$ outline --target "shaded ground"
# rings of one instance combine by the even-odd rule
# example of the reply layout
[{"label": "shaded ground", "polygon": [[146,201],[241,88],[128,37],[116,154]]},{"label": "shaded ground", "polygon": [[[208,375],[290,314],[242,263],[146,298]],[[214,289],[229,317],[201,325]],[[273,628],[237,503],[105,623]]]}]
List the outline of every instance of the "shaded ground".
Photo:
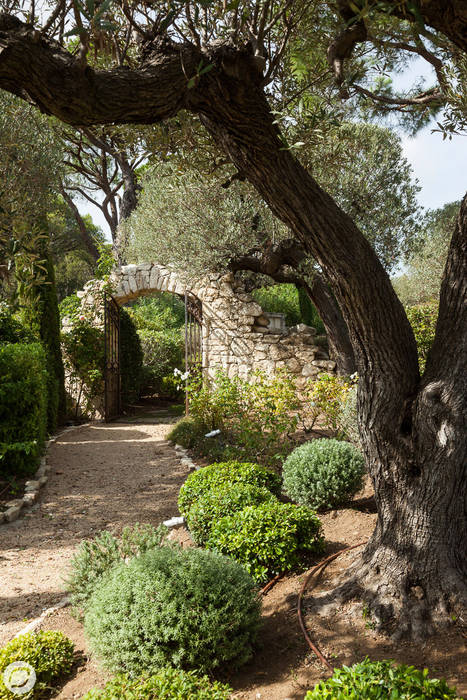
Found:
[{"label": "shaded ground", "polygon": [[[176,504],[178,491],[188,472],[179,462],[172,447],[164,439],[171,426],[167,411],[160,416],[150,412],[121,422],[83,427],[64,434],[49,448],[48,461],[51,466],[48,484],[41,490],[39,502],[18,521],[0,526],[0,645],[4,643],[25,626],[27,620],[37,617],[44,609],[57,604],[63,597],[63,580],[68,562],[77,544],[84,538],[88,538],[104,528],[117,533],[126,525],[142,522],[156,525],[179,512]],[[156,425],[155,419],[165,421]]]},{"label": "shaded ground", "polygon": [[[69,559],[79,541],[104,528],[118,533],[128,523],[149,522],[155,525],[177,513],[176,500],[179,488],[187,474],[164,439],[172,420],[167,410],[156,414],[144,408],[142,412],[110,425],[94,425],[64,435],[49,451],[49,460],[53,467],[49,484],[43,489],[37,509],[24,520],[0,528],[0,623],[0,643],[4,643],[26,624],[22,618],[36,618],[44,608],[54,605],[63,597],[62,577]],[[336,666],[353,663],[369,656],[373,659],[392,658],[400,662],[429,667],[433,675],[445,676],[450,684],[457,685],[460,696],[467,696],[467,663],[466,632],[457,626],[423,645],[393,643],[374,632],[360,605],[346,605],[326,619],[310,612],[311,595],[330,589],[358,551],[343,555],[330,565],[313,592],[306,596],[304,607],[308,629],[321,650]],[[299,627],[296,610],[297,597],[306,574],[285,576],[264,598],[264,623],[257,654],[241,671],[221,677],[232,685],[238,700],[302,700],[306,690],[327,675],[307,646]],[[57,694],[60,700],[79,698],[92,687],[104,685],[106,677],[93,659],[89,658],[81,624],[71,617],[69,609],[65,608],[48,617],[41,626],[45,629],[59,629],[72,638],[77,649],[75,671]],[[364,540],[371,534],[376,519],[368,486],[348,508],[321,515],[329,553]],[[189,533],[177,530],[177,539],[189,546]]]}]

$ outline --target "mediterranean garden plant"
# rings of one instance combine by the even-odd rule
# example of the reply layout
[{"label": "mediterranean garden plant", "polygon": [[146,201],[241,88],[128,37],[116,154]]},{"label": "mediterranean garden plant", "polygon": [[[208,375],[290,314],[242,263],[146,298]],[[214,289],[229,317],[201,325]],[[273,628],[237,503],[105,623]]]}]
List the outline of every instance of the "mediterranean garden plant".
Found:
[{"label": "mediterranean garden plant", "polygon": [[214,522],[206,546],[230,557],[241,563],[258,583],[263,583],[274,576],[297,567],[303,563],[305,555],[318,554],[322,552],[324,547],[320,520],[314,512],[307,508],[293,504],[276,502],[268,502],[255,506],[248,506],[241,510]]},{"label": "mediterranean garden plant", "polygon": [[[42,697],[44,693],[52,687],[56,681],[70,673],[73,663],[74,643],[59,631],[41,631],[36,634],[32,633],[25,634],[15,638],[0,650],[0,700],[15,700],[19,697],[29,700]],[[20,694],[11,691],[5,686],[4,673],[8,666],[15,662],[25,662],[33,668],[36,674],[36,681],[33,688],[27,693]]]},{"label": "mediterranean garden plant", "polygon": [[281,477],[271,470],[254,463],[230,461],[222,463],[215,463],[200,469],[190,474],[180,489],[178,500],[178,505],[181,515],[187,514],[192,505],[202,496],[217,487],[227,485],[232,486],[238,484],[248,484],[259,487],[265,487],[274,494],[279,495],[281,486]]},{"label": "mediterranean garden plant", "polygon": [[421,671],[411,666],[401,665],[397,666],[391,661],[380,661],[374,662],[367,659],[350,667],[344,666],[335,670],[332,677],[317,684],[314,689],[306,694],[305,700],[439,700],[446,700],[457,697],[455,689],[448,686],[445,680],[431,679],[428,674],[428,668]]},{"label": "mediterranean garden plant", "polygon": [[120,537],[116,537],[107,531],[102,531],[94,539],[82,541],[70,563],[70,571],[66,580],[66,586],[74,609],[77,614],[84,609],[95,588],[99,583],[104,575],[108,573],[112,567],[131,557],[137,556],[149,550],[159,547],[168,531],[166,527],[161,524],[157,529],[148,524],[142,525],[138,524],[124,528]]},{"label": "mediterranean garden plant", "polygon": [[316,509],[334,508],[347,502],[362,487],[365,470],[363,456],[354,446],[347,442],[324,438],[311,441],[297,447],[286,460],[283,466],[283,484],[284,492],[297,503]]},{"label": "mediterranean garden plant", "polygon": [[163,669],[151,676],[145,676],[135,679],[123,674],[118,675],[107,683],[103,689],[91,689],[81,700],[156,700],[216,700],[229,700],[232,690],[228,685],[216,681],[212,681],[206,676],[200,676],[191,671],[187,672],[168,667]]},{"label": "mediterranean garden plant", "polygon": [[91,649],[107,669],[116,672],[124,671],[136,677],[144,673],[153,674],[168,665],[187,670],[209,671],[225,664],[236,668],[251,658],[260,623],[261,605],[252,578],[240,564],[218,554],[194,548],[184,549],[174,546],[164,546],[147,552],[113,568],[97,587],[88,602],[85,618],[85,632],[89,640]]}]

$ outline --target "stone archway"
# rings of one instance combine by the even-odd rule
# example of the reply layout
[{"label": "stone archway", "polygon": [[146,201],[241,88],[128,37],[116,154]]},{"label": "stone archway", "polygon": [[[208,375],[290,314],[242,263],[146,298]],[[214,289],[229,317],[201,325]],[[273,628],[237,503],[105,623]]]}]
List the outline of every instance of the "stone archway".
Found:
[{"label": "stone archway", "polygon": [[[222,370],[230,377],[247,378],[253,370],[261,370],[270,373],[284,367],[296,377],[298,390],[302,389],[309,378],[323,371],[333,372],[336,365],[315,342],[316,330],[303,324],[289,328],[277,318],[278,314],[266,314],[246,291],[242,283],[235,279],[233,274],[210,275],[196,281],[185,281],[180,274],[156,263],[145,263],[137,265],[127,265],[113,271],[109,281],[113,298],[120,306],[132,300],[158,292],[170,292],[183,298],[187,292],[202,305],[202,369],[209,376],[214,376],[217,371]],[[98,281],[90,281],[79,293],[83,309],[96,307],[95,300],[97,294],[101,294],[105,284]],[[96,317],[96,324],[102,324],[102,318]]]}]

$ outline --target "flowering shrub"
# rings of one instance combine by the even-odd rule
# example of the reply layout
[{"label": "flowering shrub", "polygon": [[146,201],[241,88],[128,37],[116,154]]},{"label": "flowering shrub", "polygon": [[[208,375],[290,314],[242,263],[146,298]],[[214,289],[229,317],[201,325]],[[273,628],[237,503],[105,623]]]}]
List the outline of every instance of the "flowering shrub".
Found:
[{"label": "flowering shrub", "polygon": [[291,436],[298,424],[297,410],[299,406],[295,384],[291,376],[284,371],[280,371],[270,377],[263,371],[254,371],[247,380],[238,377],[230,378],[223,372],[218,372],[213,382],[203,381],[198,375],[192,376],[188,382],[188,388],[190,403],[190,414],[194,421],[206,431],[220,430],[223,443],[229,458],[260,460],[266,462],[274,462],[289,451]]},{"label": "flowering shrub", "polygon": [[357,380],[356,374],[348,378],[340,376],[323,373],[319,378],[311,383],[307,395],[310,406],[311,428],[315,424],[316,420],[321,416],[327,429],[331,431],[334,436],[339,436],[342,432],[340,421],[342,411],[349,397],[349,393]]}]

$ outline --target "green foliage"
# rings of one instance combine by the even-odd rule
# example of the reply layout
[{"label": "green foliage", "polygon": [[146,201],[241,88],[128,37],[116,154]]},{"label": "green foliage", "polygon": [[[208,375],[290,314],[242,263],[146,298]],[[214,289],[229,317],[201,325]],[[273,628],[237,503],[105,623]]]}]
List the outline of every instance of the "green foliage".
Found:
[{"label": "green foliage", "polygon": [[[19,697],[29,700],[42,697],[49,689],[57,679],[70,673],[73,662],[74,645],[71,640],[58,631],[40,631],[36,634],[28,633],[15,638],[0,650],[0,700],[15,700]],[[25,662],[34,668],[37,680],[32,690],[24,694],[19,695],[8,690],[5,686],[3,678],[3,672],[10,664],[18,661]]]},{"label": "green foliage", "polygon": [[424,216],[422,241],[411,257],[407,272],[393,280],[394,287],[405,307],[415,306],[428,302],[436,302],[439,297],[441,279],[444,271],[449,246],[454,229],[460,206],[460,202],[452,202],[439,209],[430,211]]},{"label": "green foliage", "polygon": [[187,672],[168,667],[160,670],[157,674],[148,677],[144,676],[135,680],[124,674],[120,674],[107,683],[104,689],[92,689],[81,700],[156,700],[223,700],[229,700],[232,690],[229,686],[216,681],[212,681],[206,676],[200,676],[191,671]]},{"label": "green foliage", "polygon": [[313,690],[306,693],[305,700],[359,700],[363,698],[370,700],[444,700],[457,697],[455,689],[449,687],[444,680],[431,679],[428,674],[428,669],[419,670],[411,666],[401,665],[397,666],[391,661],[382,661],[374,662],[367,659],[350,667],[345,666],[335,670],[333,676],[329,679],[320,681]]},{"label": "green foliage", "polygon": [[293,326],[302,323],[314,327],[318,333],[324,333],[325,329],[316,309],[303,289],[297,290],[294,284],[274,284],[267,286],[258,288],[253,290],[251,294],[254,299],[262,308],[266,312],[285,314],[285,321],[287,326]]},{"label": "green foliage", "polygon": [[5,302],[0,302],[0,343],[32,343],[37,341],[37,339],[31,331],[20,321],[15,317],[13,315],[11,310]]},{"label": "green foliage", "polygon": [[84,413],[93,414],[93,401],[103,393],[104,359],[105,350],[104,345],[104,331],[100,328],[94,326],[82,315],[73,317],[71,325],[62,333],[62,341],[66,371],[69,379],[77,384],[79,398],[76,409],[78,411],[81,402],[84,407]]},{"label": "green foliage", "polygon": [[65,318],[73,319],[77,317],[79,313],[81,306],[81,299],[74,293],[70,295],[62,299],[62,300],[59,304],[59,312],[61,318]]},{"label": "green foliage", "polygon": [[148,297],[144,297],[137,300],[128,310],[138,330],[163,331],[169,329],[176,329],[184,326],[185,312],[184,303],[180,298],[173,294],[165,292],[160,292]]},{"label": "green foliage", "polygon": [[181,514],[187,514],[191,507],[200,497],[214,489],[227,485],[247,484],[258,487],[264,487],[274,494],[279,494],[281,486],[281,478],[271,470],[254,463],[245,463],[232,461],[223,463],[216,463],[202,468],[190,474],[180,489],[178,501],[178,506]]},{"label": "green foliage", "polygon": [[315,328],[318,334],[325,334],[325,328],[316,308],[312,303],[308,295],[304,289],[300,288],[298,291],[299,304],[302,323]]},{"label": "green foliage", "polygon": [[194,419],[188,416],[181,418],[167,435],[167,439],[175,444],[179,444],[185,448],[193,448],[196,442],[200,441],[204,435],[205,431],[203,427],[198,424]]},{"label": "green foliage", "polygon": [[123,404],[130,404],[139,398],[143,373],[143,350],[141,344],[140,338],[133,320],[127,310],[122,308],[120,311],[120,361],[121,383],[121,395]]},{"label": "green foliage", "polygon": [[344,438],[350,441],[359,449],[361,448],[361,441],[358,423],[357,398],[357,385],[355,382],[348,391],[344,404],[342,405],[338,420],[339,428]]},{"label": "green foliage", "polygon": [[420,371],[424,372],[427,357],[434,340],[438,315],[438,303],[433,302],[405,308],[406,313],[413,330],[417,344]]},{"label": "green foliage", "polygon": [[345,503],[362,487],[365,470],[363,456],[354,446],[346,442],[325,438],[310,441],[296,448],[286,460],[283,467],[283,480],[285,493],[291,498],[300,504],[317,509],[327,509],[336,507]]},{"label": "green foliage", "polygon": [[354,376],[350,378],[323,373],[318,378],[310,382],[307,393],[307,397],[309,404],[309,411],[312,428],[318,418],[322,418],[325,426],[334,436],[338,436],[342,433],[341,426],[341,417],[342,411],[349,397],[349,393],[356,380]]},{"label": "green foliage", "polygon": [[264,582],[278,574],[292,569],[300,565],[305,554],[316,554],[322,552],[324,543],[321,533],[321,524],[315,513],[307,508],[293,504],[284,504],[277,501],[247,507],[221,519],[213,524],[206,546],[230,557],[241,563],[257,582]]},{"label": "green foliage", "polygon": [[[294,380],[286,371],[280,370],[271,376],[259,370],[251,373],[248,380],[238,377],[230,378],[223,372],[218,372],[212,382],[195,375],[187,382],[190,402],[190,413],[194,420],[207,431],[220,430],[226,458],[234,458],[246,461],[259,459],[266,463],[274,463],[289,451],[292,435],[298,423],[297,410],[299,405]],[[210,446],[203,442],[200,447]]]},{"label": "green foliage", "polygon": [[163,395],[165,391],[169,391],[169,398],[176,397],[179,393],[177,388],[178,384],[173,376],[173,370],[183,364],[184,356],[184,342],[181,331],[177,329],[168,329],[161,331],[157,331],[149,329],[143,329],[138,331],[143,354],[144,372],[144,385],[143,390],[145,394],[154,394]]},{"label": "green foliage", "polygon": [[224,664],[235,668],[250,659],[260,622],[261,604],[255,590],[253,580],[240,565],[220,555],[202,550],[165,546],[148,552],[114,568],[95,591],[89,602],[85,618],[85,629],[92,650],[109,670],[126,672],[133,676],[156,673],[161,667],[170,665],[187,670],[209,671]]},{"label": "green foliage", "polygon": [[186,514],[187,524],[193,539],[197,545],[204,545],[209,537],[212,525],[221,518],[241,510],[247,506],[276,501],[276,497],[267,488],[239,482],[234,484],[230,483],[211,488],[206,492],[202,493],[192,505]]},{"label": "green foliage", "polygon": [[161,525],[157,528],[147,525],[136,524],[133,528],[129,526],[124,528],[120,537],[116,537],[107,531],[103,531],[91,540],[84,540],[71,560],[70,565],[71,569],[66,581],[67,590],[70,595],[71,602],[77,612],[84,608],[92,593],[103,577],[111,568],[129,557],[137,556],[160,545],[168,529]]},{"label": "green foliage", "polygon": [[0,344],[0,473],[9,476],[30,476],[36,468],[44,442],[47,422],[47,374],[45,352],[40,344]]}]

